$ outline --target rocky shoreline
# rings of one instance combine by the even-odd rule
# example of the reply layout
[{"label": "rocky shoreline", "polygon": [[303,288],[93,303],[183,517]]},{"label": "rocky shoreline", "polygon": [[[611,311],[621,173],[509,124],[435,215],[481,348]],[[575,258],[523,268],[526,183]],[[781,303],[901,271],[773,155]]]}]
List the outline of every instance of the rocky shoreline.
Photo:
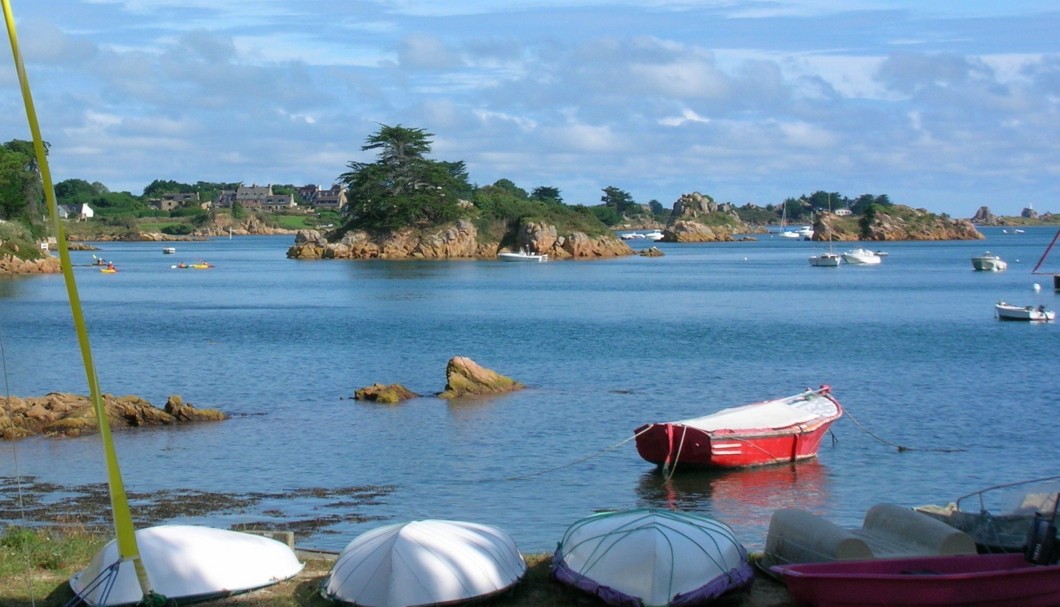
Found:
[{"label": "rocky shoreline", "polygon": [[523,225],[516,235],[514,245],[503,248],[500,242],[483,240],[474,223],[466,220],[458,220],[453,224],[426,230],[405,229],[383,234],[370,234],[364,231],[351,231],[337,237],[315,230],[299,230],[295,237],[295,244],[287,250],[287,257],[294,259],[496,259],[499,252],[527,250],[540,254],[547,254],[550,259],[590,259],[634,255],[633,249],[612,234],[592,237],[582,232],[560,234],[554,225],[533,222]]},{"label": "rocky shoreline", "polygon": [[[94,409],[88,396],[65,393],[50,393],[39,397],[0,397],[0,439],[12,440],[36,435],[65,436],[70,437],[99,432]],[[182,423],[225,420],[227,416],[218,409],[199,409],[184,402],[180,396],[171,395],[162,409],[134,395],[118,396],[103,394],[102,399],[111,428],[116,430],[132,428],[173,425]]]}]

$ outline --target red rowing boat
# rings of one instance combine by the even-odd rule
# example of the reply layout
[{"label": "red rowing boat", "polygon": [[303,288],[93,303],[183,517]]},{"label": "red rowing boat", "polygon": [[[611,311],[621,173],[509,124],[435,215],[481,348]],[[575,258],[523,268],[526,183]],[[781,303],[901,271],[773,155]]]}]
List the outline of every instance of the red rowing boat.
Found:
[{"label": "red rowing boat", "polygon": [[647,424],[635,430],[637,450],[645,460],[664,467],[733,468],[792,462],[815,457],[821,442],[832,423],[843,415],[842,405],[832,396],[830,386],[822,386],[816,390],[808,390],[792,396],[724,409],[702,417],[677,421]]}]

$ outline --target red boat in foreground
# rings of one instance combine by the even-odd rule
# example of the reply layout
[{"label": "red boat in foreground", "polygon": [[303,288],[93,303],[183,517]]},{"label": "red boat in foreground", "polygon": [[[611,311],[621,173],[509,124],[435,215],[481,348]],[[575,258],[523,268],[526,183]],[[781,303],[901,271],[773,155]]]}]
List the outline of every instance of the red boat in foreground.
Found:
[{"label": "red boat in foreground", "polygon": [[840,561],[775,566],[770,569],[782,577],[797,604],[815,607],[858,607],[884,605],[892,607],[1053,607],[1060,604],[1060,565],[1037,565],[1027,561],[1022,553],[993,554]]},{"label": "red boat in foreground", "polygon": [[842,405],[831,395],[830,387],[825,385],[816,390],[808,390],[792,396],[724,409],[702,417],[677,421],[647,424],[635,430],[637,450],[644,460],[665,467],[733,468],[792,462],[815,457],[820,444],[830,425],[843,415]]}]

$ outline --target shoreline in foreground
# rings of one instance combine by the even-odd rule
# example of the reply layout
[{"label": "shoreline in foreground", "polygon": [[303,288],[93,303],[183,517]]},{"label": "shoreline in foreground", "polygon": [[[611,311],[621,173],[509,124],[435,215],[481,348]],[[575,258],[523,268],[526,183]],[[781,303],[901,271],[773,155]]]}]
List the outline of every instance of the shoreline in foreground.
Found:
[{"label": "shoreline in foreground", "polygon": [[[38,529],[8,526],[0,537],[0,605],[11,607],[61,607],[74,597],[67,581],[72,574],[84,567],[95,553],[109,538],[105,532],[81,527]],[[320,585],[329,572],[337,553],[296,547],[296,552],[306,565],[298,575],[281,583],[255,591],[202,603],[208,605],[255,607],[329,607],[337,604],[319,595]],[[496,607],[600,607],[605,605],[601,600],[553,581],[548,575],[552,554],[536,553],[523,555],[529,567],[525,578],[511,589],[500,595],[475,603]],[[795,603],[782,583],[756,570],[756,579],[749,590],[722,597],[711,604],[721,607],[795,607]]]}]

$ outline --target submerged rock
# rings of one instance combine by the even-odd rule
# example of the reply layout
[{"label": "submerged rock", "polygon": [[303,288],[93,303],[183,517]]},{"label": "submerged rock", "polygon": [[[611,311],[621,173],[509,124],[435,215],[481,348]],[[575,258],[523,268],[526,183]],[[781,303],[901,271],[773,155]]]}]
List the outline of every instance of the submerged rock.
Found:
[{"label": "submerged rock", "polygon": [[387,385],[376,383],[355,391],[354,396],[355,400],[363,400],[377,402],[385,404],[394,404],[406,400],[418,397],[418,395],[400,384],[393,384]]},{"label": "submerged rock", "polygon": [[508,392],[522,389],[526,387],[512,379],[480,366],[469,358],[457,356],[452,358],[448,363],[446,370],[447,384],[445,390],[438,396],[448,399],[470,395],[481,395]]}]

